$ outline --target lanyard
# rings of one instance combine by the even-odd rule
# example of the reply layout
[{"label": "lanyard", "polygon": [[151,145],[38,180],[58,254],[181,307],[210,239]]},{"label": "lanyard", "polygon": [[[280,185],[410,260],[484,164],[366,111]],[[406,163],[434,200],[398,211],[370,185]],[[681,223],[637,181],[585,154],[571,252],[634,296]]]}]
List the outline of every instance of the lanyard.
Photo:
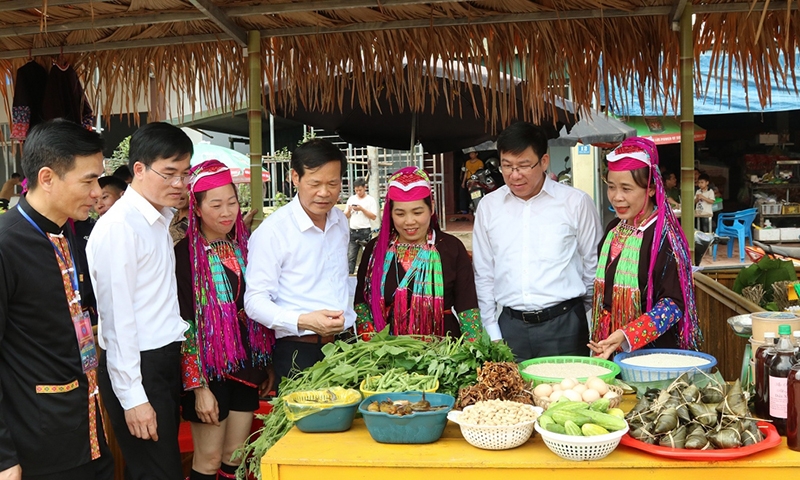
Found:
[{"label": "lanyard", "polygon": [[77,266],[74,260],[74,255],[72,255],[71,248],[69,253],[71,262],[68,262],[54,242],[50,238],[30,217],[18,204],[17,209],[24,218],[40,233],[50,242],[59,258],[61,259],[65,266],[71,263],[72,265],[72,274],[70,277],[72,284],[73,290],[78,298],[80,298],[78,277],[77,274]]}]

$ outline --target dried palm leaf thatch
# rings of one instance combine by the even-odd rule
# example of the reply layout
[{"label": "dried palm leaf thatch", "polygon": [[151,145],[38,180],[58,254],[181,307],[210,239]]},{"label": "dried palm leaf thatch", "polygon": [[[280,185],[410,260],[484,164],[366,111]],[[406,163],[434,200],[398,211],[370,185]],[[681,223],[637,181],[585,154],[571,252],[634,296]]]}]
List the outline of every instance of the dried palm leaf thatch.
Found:
[{"label": "dried palm leaf thatch", "polygon": [[[621,112],[629,105],[650,106],[667,114],[678,110],[679,35],[671,29],[669,15],[617,16],[637,9],[672,5],[673,1],[611,0],[498,0],[470,1],[349,8],[331,8],[263,14],[247,13],[258,6],[303,3],[280,0],[215,2],[243,29],[261,29],[265,92],[270,105],[289,109],[298,105],[327,112],[343,106],[345,87],[353,87],[353,102],[365,109],[375,108],[377,96],[393,96],[416,112],[431,107],[429,94],[455,99],[460,95],[477,95],[474,113],[484,115],[489,131],[497,131],[516,118],[542,122],[555,117],[553,97],[569,94],[579,108],[587,108],[596,100]],[[152,77],[165,96],[185,96],[189,101],[176,107],[178,115],[193,113],[195,108],[235,109],[247,93],[247,62],[241,49],[214,22],[195,15],[182,22],[135,21],[137,17],[156,14],[197,14],[191,4],[182,0],[146,0],[80,1],[70,5],[49,5],[43,0],[41,8],[3,11],[0,28],[40,26],[36,34],[0,35],[0,55],[14,56],[13,60],[0,60],[0,75],[14,78],[29,49],[94,45],[98,49],[75,54],[72,60],[87,85],[98,72],[101,84],[87,89],[102,105],[103,114],[138,112],[137,106],[148,99]],[[711,51],[710,72],[696,72],[693,88],[698,96],[708,91],[710,83],[702,84],[702,73],[730,98],[731,79],[753,82],[759,107],[769,105],[773,85],[798,89],[794,71],[800,31],[800,13],[789,3],[786,10],[770,11],[765,9],[741,13],[700,13],[694,27],[696,66],[701,52]],[[460,62],[466,70],[447,72],[444,87],[425,74],[437,60]],[[190,38],[199,35],[213,35],[200,41],[156,47],[134,47],[137,40]],[[481,94],[475,94],[456,80],[480,74],[476,66],[483,65],[489,74]],[[516,15],[544,13],[556,19],[545,21],[514,21]],[[85,23],[121,18],[123,26],[97,28]],[[131,42],[131,48],[102,51],[104,43]],[[414,28],[385,29],[386,22],[416,22]],[[727,0],[699,0],[695,6],[737,3]],[[83,21],[81,29],[63,32],[61,26]],[[591,18],[571,18],[570,13],[592,11]],[[614,91],[633,91],[633,97],[615,96]],[[516,87],[508,73],[525,80]],[[0,89],[8,110],[9,92]],[[318,29],[340,29],[319,35]],[[290,33],[291,28],[305,28],[301,33]],[[493,16],[499,23],[484,23]],[[466,114],[454,108],[452,115]]]}]

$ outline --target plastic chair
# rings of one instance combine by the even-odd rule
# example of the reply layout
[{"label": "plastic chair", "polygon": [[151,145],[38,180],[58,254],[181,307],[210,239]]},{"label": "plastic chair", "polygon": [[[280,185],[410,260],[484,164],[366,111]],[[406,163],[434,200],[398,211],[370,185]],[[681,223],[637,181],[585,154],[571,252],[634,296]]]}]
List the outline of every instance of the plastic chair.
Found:
[{"label": "plastic chair", "polygon": [[[752,231],[751,226],[757,214],[758,209],[752,208],[736,212],[726,213],[719,213],[717,223],[716,235],[720,237],[730,237],[728,244],[728,258],[732,257],[733,245],[733,240],[738,238],[739,244],[739,251],[740,263],[744,263],[745,253],[745,239],[749,239],[752,247]],[[713,244],[713,257],[715,262],[717,255],[717,244]]]}]

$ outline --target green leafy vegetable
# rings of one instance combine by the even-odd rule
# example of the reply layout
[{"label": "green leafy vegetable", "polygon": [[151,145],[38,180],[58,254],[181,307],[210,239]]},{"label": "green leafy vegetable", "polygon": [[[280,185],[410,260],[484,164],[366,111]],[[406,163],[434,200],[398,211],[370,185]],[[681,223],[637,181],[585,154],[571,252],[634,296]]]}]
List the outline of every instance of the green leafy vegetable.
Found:
[{"label": "green leafy vegetable", "polygon": [[[346,388],[357,388],[361,380],[399,368],[411,373],[435,376],[439,381],[439,392],[457,397],[458,389],[474,384],[477,380],[477,368],[487,361],[499,362],[514,361],[513,353],[504,342],[492,342],[485,332],[481,338],[472,343],[462,338],[444,337],[440,338],[405,336],[390,336],[386,328],[367,342],[359,340],[352,343],[340,341],[325,345],[322,349],[325,359],[302,371],[292,379],[284,378],[279,387],[280,394],[285,395],[296,391],[313,390],[338,386]],[[260,465],[261,457],[292,428],[293,424],[285,415],[282,398],[277,397],[271,401],[273,409],[270,414],[258,417],[265,422],[263,428],[252,435],[237,455],[246,458],[237,472],[238,478],[245,478],[247,468],[261,478]]]}]

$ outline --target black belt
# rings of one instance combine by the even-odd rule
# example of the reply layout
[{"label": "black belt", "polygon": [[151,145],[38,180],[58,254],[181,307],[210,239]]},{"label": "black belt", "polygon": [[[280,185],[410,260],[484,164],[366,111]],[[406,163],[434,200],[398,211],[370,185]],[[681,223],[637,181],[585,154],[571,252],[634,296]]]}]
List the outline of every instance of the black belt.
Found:
[{"label": "black belt", "polygon": [[583,303],[583,298],[579,297],[565,301],[551,307],[536,311],[520,311],[512,309],[508,307],[504,307],[503,312],[512,317],[523,321],[527,323],[537,324],[546,322],[567,312],[577,305]]}]

